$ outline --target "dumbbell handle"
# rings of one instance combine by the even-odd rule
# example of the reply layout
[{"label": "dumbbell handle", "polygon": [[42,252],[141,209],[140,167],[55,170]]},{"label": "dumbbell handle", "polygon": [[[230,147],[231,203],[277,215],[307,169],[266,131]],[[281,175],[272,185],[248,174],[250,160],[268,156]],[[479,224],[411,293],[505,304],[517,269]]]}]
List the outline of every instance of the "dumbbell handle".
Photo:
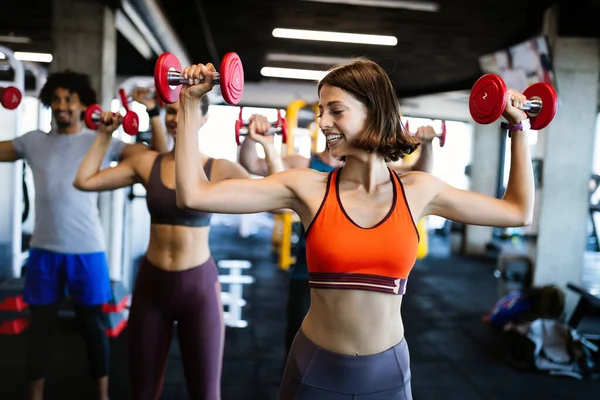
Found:
[{"label": "dumbbell handle", "polygon": [[[283,131],[281,127],[272,127],[266,132],[261,134],[266,136],[271,135],[279,134]],[[248,134],[248,126],[243,126],[245,127],[241,127],[239,131],[241,136],[247,136]]]},{"label": "dumbbell handle", "polygon": [[[98,123],[102,122],[101,119],[101,113],[97,111],[96,111],[91,114],[91,118],[94,123]],[[116,115],[120,122],[121,123],[123,119],[122,115],[119,113],[116,114]]]},{"label": "dumbbell handle", "polygon": [[530,100],[526,100],[522,107],[520,109],[524,111],[527,111],[527,113],[533,116],[537,115],[541,110],[542,108],[542,101],[538,99],[532,99]]},{"label": "dumbbell handle", "polygon": [[[169,70],[167,75],[168,85],[175,86],[189,83],[189,79],[185,79],[182,72],[177,71],[173,70]],[[214,84],[220,84],[220,76],[219,72],[213,72],[212,75]],[[204,79],[199,82],[203,83]]]},{"label": "dumbbell handle", "polygon": [[[436,138],[440,138],[444,135],[441,133],[437,133],[437,131],[434,137]],[[414,133],[410,133],[409,131],[409,135],[412,137],[416,137],[416,132]]]}]

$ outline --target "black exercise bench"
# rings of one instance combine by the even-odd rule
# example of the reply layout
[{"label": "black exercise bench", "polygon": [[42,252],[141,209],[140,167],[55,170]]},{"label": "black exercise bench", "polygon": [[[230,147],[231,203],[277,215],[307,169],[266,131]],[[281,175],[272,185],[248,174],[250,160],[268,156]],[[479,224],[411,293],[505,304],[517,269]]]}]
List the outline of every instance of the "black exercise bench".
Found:
[{"label": "black exercise bench", "polygon": [[[579,301],[568,323],[570,327],[579,330],[579,326],[584,317],[597,317],[594,319],[600,319],[600,295],[595,295],[585,288],[581,286],[572,283],[568,283],[567,288],[580,296]],[[586,332],[585,336],[597,336],[596,339],[600,338],[600,330],[593,329],[596,332]]]}]

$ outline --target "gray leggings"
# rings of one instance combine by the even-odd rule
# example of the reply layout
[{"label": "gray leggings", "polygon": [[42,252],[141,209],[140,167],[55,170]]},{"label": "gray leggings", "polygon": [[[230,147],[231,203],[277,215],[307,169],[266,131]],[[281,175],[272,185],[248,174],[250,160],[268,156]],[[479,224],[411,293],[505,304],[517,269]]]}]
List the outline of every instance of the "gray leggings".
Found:
[{"label": "gray leggings", "polygon": [[410,381],[410,360],[408,347],[406,340],[402,340],[399,344],[381,353],[365,356],[357,356],[345,355],[331,352],[315,344],[303,334],[301,329],[294,339],[282,379],[278,400],[389,400],[412,400]]}]

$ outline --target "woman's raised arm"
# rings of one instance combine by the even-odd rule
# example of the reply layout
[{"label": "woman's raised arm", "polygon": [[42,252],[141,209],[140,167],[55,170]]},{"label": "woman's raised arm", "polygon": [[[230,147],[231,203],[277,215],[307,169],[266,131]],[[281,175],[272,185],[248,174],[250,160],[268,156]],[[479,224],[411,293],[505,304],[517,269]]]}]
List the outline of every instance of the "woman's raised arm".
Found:
[{"label": "woman's raised arm", "polygon": [[211,183],[206,176],[199,156],[198,129],[200,121],[200,99],[211,90],[213,85],[212,74],[215,70],[212,64],[203,65],[199,64],[185,68],[183,74],[189,81],[190,85],[183,85],[180,95],[180,108],[178,118],[178,133],[175,152],[176,170],[176,182],[177,204],[181,207],[216,213],[239,214],[260,212],[283,208],[295,209],[299,199],[289,185],[301,171],[288,171],[261,179],[234,179]]}]

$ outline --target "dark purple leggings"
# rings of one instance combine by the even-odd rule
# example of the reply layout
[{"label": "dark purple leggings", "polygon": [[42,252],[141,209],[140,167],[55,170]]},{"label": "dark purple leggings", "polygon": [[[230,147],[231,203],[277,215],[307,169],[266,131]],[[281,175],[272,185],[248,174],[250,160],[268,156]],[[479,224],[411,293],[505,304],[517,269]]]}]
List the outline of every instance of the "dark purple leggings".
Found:
[{"label": "dark purple leggings", "polygon": [[220,386],[222,363],[224,331],[223,310],[220,299],[220,287],[216,265],[212,259],[199,266],[184,271],[172,272],[157,268],[144,257],[139,270],[134,290],[128,325],[130,376],[132,400],[157,400],[161,394],[167,356],[169,352],[174,324],[177,320],[177,331],[182,362],[190,400],[220,400]]},{"label": "dark purple leggings", "polygon": [[410,377],[410,357],[406,340],[402,340],[399,344],[381,353],[364,356],[356,356],[334,353],[319,346],[313,342],[300,329],[295,338],[287,362],[281,384],[278,400],[412,400]]}]

